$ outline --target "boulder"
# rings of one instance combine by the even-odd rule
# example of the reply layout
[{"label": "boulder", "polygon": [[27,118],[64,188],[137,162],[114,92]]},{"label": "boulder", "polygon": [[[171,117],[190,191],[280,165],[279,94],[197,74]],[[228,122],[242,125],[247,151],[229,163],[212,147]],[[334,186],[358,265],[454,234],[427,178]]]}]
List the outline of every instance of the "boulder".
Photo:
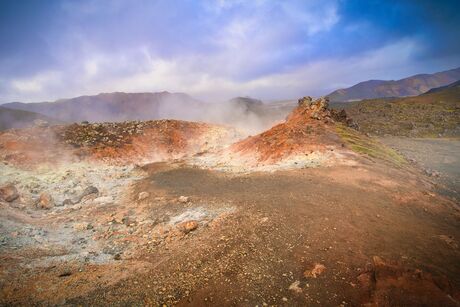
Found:
[{"label": "boulder", "polygon": [[10,184],[0,187],[0,199],[5,200],[3,201],[11,202],[15,200],[19,197],[19,194],[17,189],[14,185]]}]

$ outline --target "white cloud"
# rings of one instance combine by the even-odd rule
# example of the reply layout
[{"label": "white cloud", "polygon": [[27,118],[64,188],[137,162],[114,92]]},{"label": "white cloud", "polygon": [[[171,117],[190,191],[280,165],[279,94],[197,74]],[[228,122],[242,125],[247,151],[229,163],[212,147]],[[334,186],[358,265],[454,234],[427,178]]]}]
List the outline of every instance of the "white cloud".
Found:
[{"label": "white cloud", "polygon": [[47,72],[40,73],[32,77],[28,78],[14,79],[10,81],[12,89],[21,92],[29,94],[35,94],[40,93],[44,91],[52,84],[56,82],[59,78],[59,73],[55,71],[45,71]]},{"label": "white cloud", "polygon": [[[308,35],[313,35],[321,32],[330,30],[333,26],[339,22],[340,18],[337,11],[337,1],[331,1],[320,3],[323,5],[318,5],[319,1],[313,1],[307,10],[303,10],[299,9],[299,4],[293,6],[291,2],[283,2],[282,5],[283,9],[289,17],[290,19],[295,20],[301,25]],[[309,4],[301,2],[300,6]]]},{"label": "white cloud", "polygon": [[[129,54],[107,56],[95,54],[83,60],[84,65],[75,65],[72,71],[59,72],[51,71],[42,73],[28,79],[19,79],[11,81],[11,95],[15,100],[20,98],[27,101],[38,101],[37,97],[52,99],[104,92],[122,91],[131,92],[156,91],[181,91],[209,101],[220,101],[241,95],[248,95],[264,99],[274,99],[293,98],[304,95],[319,96],[340,87],[348,86],[358,82],[372,78],[381,78],[395,73],[394,67],[401,67],[400,71],[395,71],[403,77],[409,75],[416,69],[416,65],[407,65],[412,55],[420,48],[414,40],[403,40],[379,49],[352,57],[323,60],[297,66],[285,71],[269,74],[243,81],[231,76],[223,75],[216,71],[216,65],[227,65],[228,58],[217,55],[212,58],[197,55],[165,59],[150,53],[144,48],[131,50]],[[135,57],[137,60],[134,71],[130,59]]]}]

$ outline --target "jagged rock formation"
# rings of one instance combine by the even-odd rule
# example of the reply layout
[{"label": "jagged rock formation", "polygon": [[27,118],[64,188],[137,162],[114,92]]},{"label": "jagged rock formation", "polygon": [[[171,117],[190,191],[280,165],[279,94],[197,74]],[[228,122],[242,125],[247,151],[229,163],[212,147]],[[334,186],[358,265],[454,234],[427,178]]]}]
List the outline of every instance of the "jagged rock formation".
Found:
[{"label": "jagged rock formation", "polygon": [[329,109],[329,97],[322,97],[314,101],[309,95],[298,100],[298,106],[304,109],[303,113],[309,112],[312,119],[320,120],[324,119],[325,123],[332,122],[340,122],[350,127],[358,130],[358,125],[350,118],[348,116],[345,110],[338,111],[333,109]]},{"label": "jagged rock formation", "polygon": [[298,100],[298,106],[288,116],[285,122],[275,126],[268,130],[258,135],[246,139],[233,145],[233,151],[245,154],[256,152],[259,157],[259,161],[270,163],[278,161],[290,156],[305,153],[320,151],[324,151],[327,146],[335,146],[339,144],[339,139],[335,131],[335,122],[341,122],[349,126],[356,127],[353,121],[347,116],[346,112],[339,112],[329,109],[329,102],[327,97],[322,97],[316,100],[308,96]]}]

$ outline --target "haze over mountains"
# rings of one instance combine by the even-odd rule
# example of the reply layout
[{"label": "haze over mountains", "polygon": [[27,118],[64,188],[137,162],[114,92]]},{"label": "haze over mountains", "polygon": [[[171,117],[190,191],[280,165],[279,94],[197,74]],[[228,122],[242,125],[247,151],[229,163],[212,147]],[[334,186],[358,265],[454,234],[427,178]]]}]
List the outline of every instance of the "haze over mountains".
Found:
[{"label": "haze over mountains", "polygon": [[15,102],[1,105],[5,108],[24,111],[35,112],[65,122],[78,122],[82,121],[97,122],[116,122],[130,120],[173,119],[210,122],[210,123],[227,124],[243,129],[251,133],[266,129],[276,121],[282,119],[292,109],[292,105],[279,104],[268,105],[259,100],[246,97],[236,97],[229,101],[220,103],[208,103],[200,101],[184,93],[170,93],[165,91],[156,93],[125,93],[121,92],[109,93],[103,93],[92,96],[84,96],[68,99],[61,99],[54,102],[27,103]]},{"label": "haze over mountains", "polygon": [[34,121],[39,119],[47,122],[50,124],[57,124],[62,122],[35,112],[26,111],[7,108],[0,106],[0,131],[13,128],[24,128],[33,125]]},{"label": "haze over mountains", "polygon": [[175,110],[180,110],[185,108],[189,108],[188,112],[184,112],[183,116],[193,118],[193,110],[197,110],[202,103],[185,94],[164,92],[154,93],[131,93],[115,92],[113,93],[103,93],[96,95],[84,96],[68,99],[61,99],[54,102],[26,103],[16,102],[4,104],[4,107],[35,112],[68,122],[89,121],[93,122],[102,121],[144,120],[172,116],[170,107],[174,106]]},{"label": "haze over mountains", "polygon": [[435,88],[448,85],[459,80],[460,80],[460,68],[449,70],[432,74],[420,74],[397,80],[372,80],[361,82],[351,87],[334,91],[328,95],[331,101],[351,101],[355,100],[379,98],[390,97],[394,97],[413,96],[422,94],[433,88]]},{"label": "haze over mountains", "polygon": [[[166,91],[154,93],[132,93],[116,92],[58,100],[54,102],[26,103],[16,102],[3,104],[0,111],[3,124],[2,129],[26,126],[32,124],[34,118],[46,118],[51,122],[78,122],[82,121],[97,122],[118,122],[128,120],[173,119],[205,122],[230,125],[243,129],[250,133],[254,133],[268,128],[278,121],[282,120],[296,105],[295,101],[289,100],[265,103],[260,100],[248,97],[237,97],[225,102],[215,103],[209,103],[198,100],[184,93],[172,93]],[[460,80],[460,68],[432,74],[420,74],[396,81],[369,80],[355,85],[349,88],[335,91],[328,96],[332,102],[344,102],[356,100],[395,97],[415,96],[428,92],[441,90]],[[17,113],[13,116],[13,110],[26,111],[35,113]],[[12,124],[15,120],[19,123]]]}]

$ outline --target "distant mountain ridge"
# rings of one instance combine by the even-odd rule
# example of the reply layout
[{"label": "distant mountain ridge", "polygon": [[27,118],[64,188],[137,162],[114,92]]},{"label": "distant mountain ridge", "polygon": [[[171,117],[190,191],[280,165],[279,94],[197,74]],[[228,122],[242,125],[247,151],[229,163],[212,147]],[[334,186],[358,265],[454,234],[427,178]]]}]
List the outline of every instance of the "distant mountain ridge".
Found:
[{"label": "distant mountain ridge", "polygon": [[[172,112],[172,106],[174,110],[188,109],[193,110],[203,103],[183,93],[171,93],[167,92],[149,93],[131,93],[115,92],[113,93],[103,93],[92,96],[83,96],[67,99],[61,99],[54,102],[26,103],[15,102],[2,105],[7,108],[35,112],[67,122],[89,121],[93,122],[108,121],[139,120],[154,119],[170,116]],[[184,112],[185,117],[194,115],[188,112]]]},{"label": "distant mountain ridge", "polygon": [[383,80],[372,80],[361,82],[351,87],[337,90],[327,95],[331,101],[341,102],[365,99],[371,99],[389,97],[399,97],[420,95],[434,88],[444,86],[460,80],[460,67],[455,69],[445,71],[432,74],[420,74],[398,80],[391,80],[387,81]]}]

